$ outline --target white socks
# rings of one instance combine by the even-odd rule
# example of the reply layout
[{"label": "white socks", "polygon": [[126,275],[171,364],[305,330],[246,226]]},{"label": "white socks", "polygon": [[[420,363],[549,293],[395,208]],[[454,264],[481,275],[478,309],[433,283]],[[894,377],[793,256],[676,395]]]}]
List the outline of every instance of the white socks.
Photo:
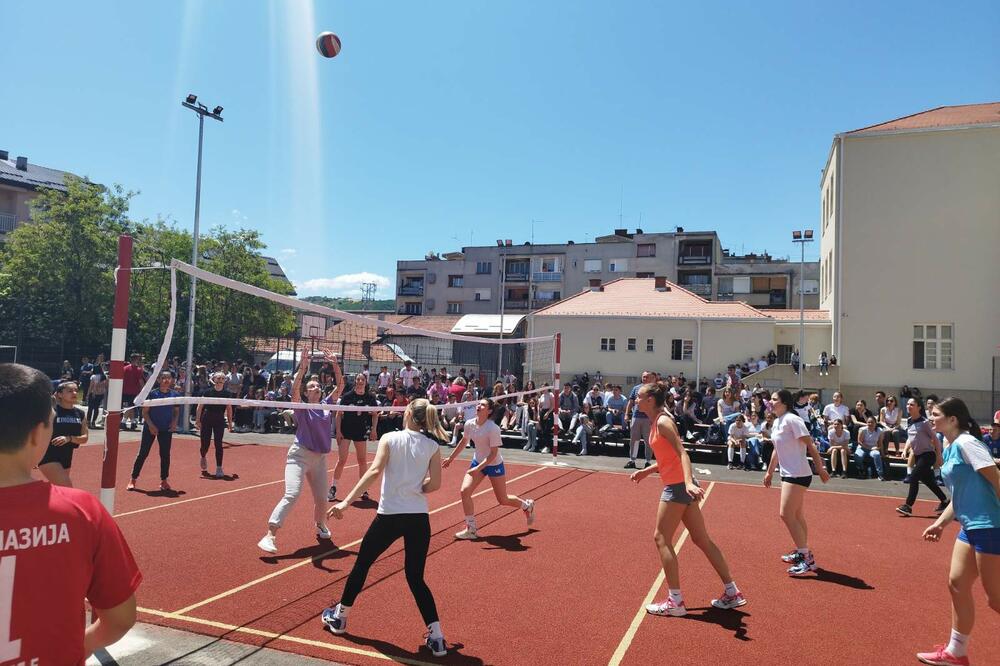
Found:
[{"label": "white socks", "polygon": [[740,451],[740,459],[741,463],[745,464],[746,460],[746,452],[745,448],[741,448]]},{"label": "white socks", "polygon": [[340,618],[347,618],[351,608],[338,603],[336,607],[334,612],[334,616]]},{"label": "white socks", "polygon": [[736,585],[734,581],[727,582],[729,583],[724,583],[725,593],[730,596],[734,596],[738,594],[739,590]]},{"label": "white socks", "polygon": [[472,531],[476,531],[477,529],[475,517],[474,515],[465,516],[465,521],[468,529]]},{"label": "white socks", "polygon": [[732,463],[734,459],[734,451],[733,447],[728,447],[727,450],[727,461],[728,463]]},{"label": "white socks", "polygon": [[439,621],[436,621],[426,626],[430,633],[430,637],[434,639],[439,639],[443,638],[443,635]]},{"label": "white socks", "polygon": [[968,645],[970,637],[971,636],[962,634],[953,629],[952,629],[949,642],[947,648],[947,652],[956,657],[963,657],[967,655]]},{"label": "white socks", "polygon": [[683,598],[680,589],[669,589],[669,598],[675,605],[679,606],[683,604]]},{"label": "white socks", "polygon": [[811,552],[807,545],[806,547],[796,548],[796,552],[797,552],[802,555],[809,555]]},{"label": "white socks", "polygon": [[911,475],[913,471],[913,468],[909,466],[908,465],[906,469],[907,471],[907,475]]}]

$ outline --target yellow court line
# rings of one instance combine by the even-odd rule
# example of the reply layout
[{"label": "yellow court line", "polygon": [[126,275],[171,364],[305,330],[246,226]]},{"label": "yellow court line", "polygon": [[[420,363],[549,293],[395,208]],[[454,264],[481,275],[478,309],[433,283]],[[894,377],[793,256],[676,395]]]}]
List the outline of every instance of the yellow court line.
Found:
[{"label": "yellow court line", "polygon": [[[284,479],[248,486],[197,497],[144,508],[122,513],[114,514],[113,517],[118,518],[183,504],[212,498],[252,489],[283,483]],[[345,470],[357,467],[359,465],[356,464],[345,467]],[[332,472],[336,468],[330,468],[327,472]]]},{"label": "yellow court line", "polygon": [[[175,611],[174,615],[183,615],[193,610],[237,593],[256,585],[318,560],[335,553],[356,546],[361,543],[362,539],[358,539],[352,542],[342,545],[318,555],[311,556],[299,562],[226,591],[204,600]],[[508,485],[548,468],[540,466],[515,478],[508,480]],[[461,504],[461,499],[428,512],[432,515]],[[492,486],[474,494],[473,497],[493,492]]]},{"label": "yellow court line", "polygon": [[364,656],[386,661],[391,661],[416,666],[438,666],[430,662],[426,662],[401,656],[389,656],[382,653],[348,646],[302,638],[293,636],[244,627],[172,613],[138,607],[138,611],[159,617],[208,626],[233,632],[257,636],[275,640],[280,640],[347,653]]},{"label": "yellow court line", "polygon": [[[659,572],[631,623],[609,662],[609,666],[617,666],[621,663],[637,632],[642,621],[647,613],[644,607],[653,602],[656,593],[665,579],[665,575],[661,567]],[[674,548],[675,554],[679,554],[690,532],[685,528]],[[701,502],[702,507],[706,502],[716,483],[711,481]]]}]

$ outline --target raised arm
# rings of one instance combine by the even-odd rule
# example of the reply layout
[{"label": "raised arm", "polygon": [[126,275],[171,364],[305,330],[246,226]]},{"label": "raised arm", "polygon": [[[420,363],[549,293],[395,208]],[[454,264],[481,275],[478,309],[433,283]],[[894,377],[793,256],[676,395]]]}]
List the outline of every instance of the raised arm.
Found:
[{"label": "raised arm", "polygon": [[301,357],[300,362],[293,379],[291,398],[293,402],[297,403],[302,401],[301,389],[303,380],[308,368],[309,360],[309,353],[303,350]]}]

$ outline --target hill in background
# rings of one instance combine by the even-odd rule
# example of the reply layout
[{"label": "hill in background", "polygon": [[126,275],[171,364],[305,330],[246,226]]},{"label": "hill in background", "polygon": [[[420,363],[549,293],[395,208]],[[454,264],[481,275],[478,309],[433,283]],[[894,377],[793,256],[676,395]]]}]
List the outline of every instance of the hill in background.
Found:
[{"label": "hill in background", "polygon": [[[300,299],[308,302],[335,309],[344,310],[362,310],[362,301],[348,298],[337,297],[311,296]],[[395,302],[392,298],[383,300],[375,300],[370,302],[367,309],[372,310],[388,310],[395,311]]]}]

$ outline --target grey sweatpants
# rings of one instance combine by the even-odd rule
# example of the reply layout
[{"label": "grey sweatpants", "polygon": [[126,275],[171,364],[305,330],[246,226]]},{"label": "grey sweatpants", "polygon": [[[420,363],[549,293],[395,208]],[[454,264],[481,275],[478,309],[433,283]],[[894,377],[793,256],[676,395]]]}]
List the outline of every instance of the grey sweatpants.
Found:
[{"label": "grey sweatpants", "polygon": [[276,528],[281,527],[288,513],[294,505],[302,492],[304,481],[308,483],[314,502],[314,521],[319,524],[326,524],[327,486],[326,454],[317,453],[293,443],[289,449],[286,460],[285,473],[285,493],[274,509],[268,521],[269,526]]}]

